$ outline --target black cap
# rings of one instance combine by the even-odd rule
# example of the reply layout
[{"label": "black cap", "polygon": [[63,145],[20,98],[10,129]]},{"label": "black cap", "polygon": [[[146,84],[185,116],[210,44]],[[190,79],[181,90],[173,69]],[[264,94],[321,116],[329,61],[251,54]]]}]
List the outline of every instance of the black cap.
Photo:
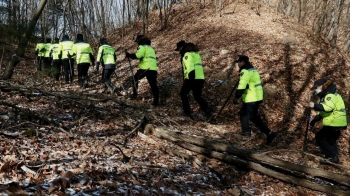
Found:
[{"label": "black cap", "polygon": [[316,80],[314,83],[313,87],[310,89],[313,90],[322,85],[326,83],[327,81],[327,79],[319,79],[320,80]]},{"label": "black cap", "polygon": [[57,43],[59,42],[59,38],[56,37],[54,40],[56,44]]},{"label": "black cap", "polygon": [[184,45],[185,47],[186,42],[184,40],[180,40],[182,41],[177,42],[175,51],[179,51]]},{"label": "black cap", "polygon": [[77,40],[83,40],[83,34],[77,34],[77,38],[76,36]]},{"label": "black cap", "polygon": [[47,38],[46,41],[46,43],[51,43],[51,38]]},{"label": "black cap", "polygon": [[138,40],[145,36],[146,35],[137,35],[134,41],[136,42],[140,41]]},{"label": "black cap", "polygon": [[63,34],[62,40],[69,40],[69,37],[66,33],[64,36]]},{"label": "black cap", "polygon": [[238,55],[238,59],[234,61],[234,63],[243,62],[241,61],[245,62],[249,62],[249,57],[244,55]]},{"label": "black cap", "polygon": [[103,45],[103,44],[107,44],[107,42],[106,38],[101,38],[100,40],[100,44]]}]

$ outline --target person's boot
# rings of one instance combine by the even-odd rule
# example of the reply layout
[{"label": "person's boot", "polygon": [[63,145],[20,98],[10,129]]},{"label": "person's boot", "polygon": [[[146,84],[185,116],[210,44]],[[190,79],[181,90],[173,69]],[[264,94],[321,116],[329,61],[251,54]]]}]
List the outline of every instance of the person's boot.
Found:
[{"label": "person's boot", "polygon": [[112,83],[110,84],[111,88],[111,94],[114,94],[116,90],[116,86]]},{"label": "person's boot", "polygon": [[267,142],[266,143],[267,145],[271,144],[274,139],[277,135],[277,133],[276,132],[272,132],[271,130],[271,132],[267,134]]}]

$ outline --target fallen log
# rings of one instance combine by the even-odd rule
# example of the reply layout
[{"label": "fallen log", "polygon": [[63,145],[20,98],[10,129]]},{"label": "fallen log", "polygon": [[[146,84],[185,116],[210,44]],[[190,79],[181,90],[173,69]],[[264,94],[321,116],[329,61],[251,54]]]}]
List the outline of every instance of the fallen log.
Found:
[{"label": "fallen log", "polygon": [[233,157],[233,156],[217,152],[190,144],[183,142],[177,142],[177,145],[189,150],[202,154],[206,156],[215,158],[219,160],[227,162],[235,165],[244,166],[276,179],[289,183],[308,188],[314,190],[324,192],[333,195],[345,196],[350,194],[350,192],[346,192],[342,191],[336,186],[330,186],[317,184],[312,182],[308,180],[286,175],[267,168],[257,163],[250,161],[246,161],[237,157]]},{"label": "fallen log", "polygon": [[331,172],[315,168],[312,168],[301,165],[296,164],[286,161],[281,160],[249,151],[250,150],[239,149],[231,145],[224,144],[221,142],[211,140],[204,138],[187,135],[183,134],[180,132],[168,131],[159,127],[157,127],[154,131],[155,136],[161,138],[167,139],[176,142],[181,141],[212,149],[216,151],[229,153],[236,156],[243,157],[249,159],[271,164],[278,167],[285,168],[290,170],[304,173],[313,177],[321,177],[334,180],[339,182],[343,182],[349,184],[350,184],[350,176],[345,175]]},{"label": "fallen log", "polygon": [[[224,160],[228,159],[230,163],[240,166],[244,166],[262,172],[267,169],[270,174],[265,174],[274,177],[276,171],[263,167],[260,163],[271,166],[275,168],[280,168],[288,171],[289,173],[294,172],[299,172],[305,175],[306,174],[312,177],[322,177],[322,179],[332,179],[340,184],[345,183],[350,183],[349,176],[348,176],[319,169],[306,167],[307,166],[300,165],[277,159],[264,155],[246,150],[239,149],[233,146],[224,144],[221,142],[211,140],[201,137],[196,137],[183,134],[180,132],[169,131],[157,126],[153,131],[154,135],[159,138],[169,140],[185,148],[217,159]],[[333,193],[333,188],[329,187],[325,189],[320,185],[307,181],[305,183],[305,187],[330,193]],[[294,184],[300,185],[299,180],[306,180],[278,173],[281,180],[293,183]],[[231,155],[217,154],[216,151],[229,153]],[[344,194],[340,190],[339,195]],[[232,155],[238,156],[234,158]]]}]

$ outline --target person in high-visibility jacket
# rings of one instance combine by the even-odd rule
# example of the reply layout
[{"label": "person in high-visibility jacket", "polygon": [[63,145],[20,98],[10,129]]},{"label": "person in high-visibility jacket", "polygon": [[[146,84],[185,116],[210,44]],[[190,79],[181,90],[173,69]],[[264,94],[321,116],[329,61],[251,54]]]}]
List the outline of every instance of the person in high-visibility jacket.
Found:
[{"label": "person in high-visibility jacket", "polygon": [[61,42],[60,43],[60,51],[62,58],[62,63],[64,71],[65,79],[65,83],[68,84],[69,82],[72,83],[74,78],[74,59],[68,57],[68,53],[72,53],[72,48],[74,44],[74,42],[70,40],[68,35],[64,35]]},{"label": "person in high-visibility jacket", "polygon": [[78,80],[80,87],[80,88],[84,88],[84,85],[85,81],[88,81],[88,70],[90,66],[90,64],[94,65],[95,61],[95,60],[92,49],[90,45],[84,41],[83,36],[82,34],[77,34],[77,40],[73,46],[72,49],[72,54],[69,53],[68,56],[70,58],[74,56],[75,56],[76,61],[78,69]]},{"label": "person in high-visibility jacket", "polygon": [[44,43],[43,53],[44,51],[44,56],[43,60],[44,66],[45,71],[50,75],[51,75],[52,62],[52,58],[50,56],[50,48],[52,44],[51,42],[51,38],[47,38],[46,41],[45,45]]},{"label": "person in high-visibility jacket", "polygon": [[42,63],[44,56],[44,49],[45,43],[44,39],[41,39],[39,43],[37,43],[35,50],[35,52],[37,56],[37,70],[40,71],[42,70]]},{"label": "person in high-visibility jacket", "polygon": [[205,81],[205,79],[202,61],[200,54],[197,52],[199,51],[198,46],[192,43],[185,43],[182,50],[184,54],[182,59],[182,63],[184,79],[183,85],[180,92],[180,97],[181,97],[184,115],[192,118],[190,105],[188,99],[188,94],[192,91],[193,96],[195,100],[200,106],[201,110],[205,113],[207,121],[212,117],[212,109],[208,105],[207,101],[202,97],[202,92]]},{"label": "person in high-visibility jacket", "polygon": [[99,69],[99,65],[101,64],[103,69],[103,73],[102,71],[103,76],[102,77],[105,84],[105,88],[104,92],[106,92],[108,87],[110,87],[111,91],[111,95],[115,93],[116,87],[111,81],[111,76],[114,72],[116,67],[116,58],[117,60],[115,49],[109,45],[108,44],[106,39],[101,37],[100,42],[100,46],[98,50],[98,53],[96,63],[96,71],[100,70]]},{"label": "person in high-visibility jacket", "polygon": [[238,63],[240,75],[239,83],[236,90],[235,95],[233,103],[238,105],[240,97],[242,99],[243,105],[240,111],[240,121],[242,130],[240,135],[247,136],[251,136],[251,130],[249,124],[251,120],[260,131],[266,134],[267,138],[266,144],[270,144],[274,139],[277,135],[277,133],[270,130],[267,125],[260,116],[258,111],[259,107],[263,100],[263,91],[262,84],[259,72],[253,67],[249,60],[249,57],[244,55],[239,55],[239,58],[234,63]]},{"label": "person in high-visibility jacket", "polygon": [[159,89],[157,83],[157,71],[158,69],[156,55],[155,51],[151,45],[151,40],[145,36],[143,35],[138,35],[135,41],[136,42],[138,43],[138,48],[136,53],[131,54],[127,52],[125,54],[127,58],[136,59],[140,59],[139,65],[139,68],[133,77],[133,98],[136,98],[138,94],[137,89],[138,91],[138,86],[139,80],[140,80],[145,77],[146,77],[149,84],[150,85],[153,96],[153,101],[152,105],[157,106],[159,105]]},{"label": "person in high-visibility jacket", "polygon": [[56,81],[59,81],[59,78],[61,74],[61,64],[62,64],[61,60],[61,56],[59,43],[59,39],[55,37],[54,42],[51,46],[49,50],[50,50],[50,56],[52,60],[52,70],[55,77]]},{"label": "person in high-visibility jacket", "polygon": [[320,99],[319,103],[310,102],[309,104],[312,109],[319,112],[310,123],[310,126],[314,126],[318,121],[322,120],[323,127],[318,133],[317,131],[315,138],[318,146],[323,154],[324,152],[326,159],[337,164],[339,161],[337,143],[342,130],[346,129],[347,125],[346,107],[343,99],[340,94],[336,93],[336,86],[332,80],[324,79],[320,79],[315,81],[313,87],[311,88]]}]

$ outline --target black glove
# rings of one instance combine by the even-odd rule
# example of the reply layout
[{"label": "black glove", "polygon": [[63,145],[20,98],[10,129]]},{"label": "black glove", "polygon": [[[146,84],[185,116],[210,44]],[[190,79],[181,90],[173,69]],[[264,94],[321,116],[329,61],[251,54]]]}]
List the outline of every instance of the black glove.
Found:
[{"label": "black glove", "polygon": [[313,127],[316,123],[317,122],[321,120],[323,118],[319,115],[316,115],[312,121],[310,122],[310,126]]},{"label": "black glove", "polygon": [[72,55],[68,53],[67,55],[69,59],[70,57],[71,59]]},{"label": "black glove", "polygon": [[239,105],[239,101],[238,98],[234,98],[233,100],[233,104],[237,105],[238,103]]}]

